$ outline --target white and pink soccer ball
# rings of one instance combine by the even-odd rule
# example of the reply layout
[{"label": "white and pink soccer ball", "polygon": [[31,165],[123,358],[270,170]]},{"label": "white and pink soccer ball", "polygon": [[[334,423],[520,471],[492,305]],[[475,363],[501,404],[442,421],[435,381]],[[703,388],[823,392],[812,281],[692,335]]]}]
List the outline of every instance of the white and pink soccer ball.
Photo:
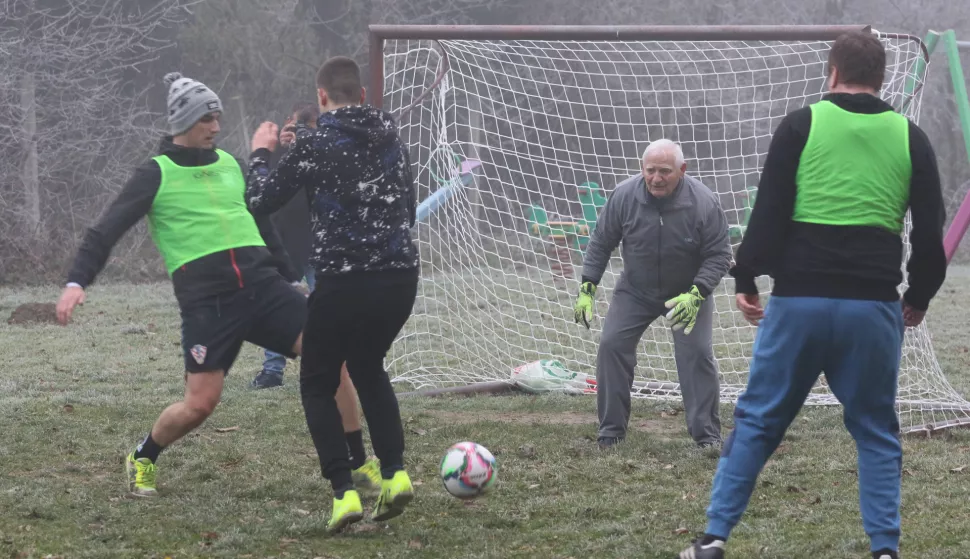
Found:
[{"label": "white and pink soccer ball", "polygon": [[440,475],[446,490],[452,495],[460,499],[472,499],[484,494],[488,488],[494,484],[497,474],[497,463],[495,458],[487,448],[476,443],[467,441],[457,443],[448,449],[441,462],[440,469]]}]

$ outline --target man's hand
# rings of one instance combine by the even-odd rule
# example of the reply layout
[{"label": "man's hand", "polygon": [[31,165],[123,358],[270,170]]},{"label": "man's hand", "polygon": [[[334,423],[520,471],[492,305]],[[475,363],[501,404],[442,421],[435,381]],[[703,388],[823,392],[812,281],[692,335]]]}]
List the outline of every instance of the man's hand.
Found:
[{"label": "man's hand", "polygon": [[593,317],[594,301],[594,297],[596,289],[596,285],[590,282],[584,282],[581,286],[574,308],[574,316],[576,323],[582,322],[588,330]]},{"label": "man's hand", "polygon": [[919,326],[925,317],[926,311],[920,311],[912,307],[904,301],[902,302],[903,310],[903,317],[905,326],[911,328]]},{"label": "man's hand", "polygon": [[760,298],[758,294],[748,294],[738,293],[736,296],[736,303],[738,308],[742,313],[747,321],[751,324],[757,326],[764,317],[764,312],[760,302]]},{"label": "man's hand", "polygon": [[309,288],[301,281],[291,283],[295,289],[303,295],[307,297],[309,296],[310,292]]},{"label": "man's hand", "polygon": [[283,148],[288,149],[296,139],[296,128],[295,124],[288,124],[283,127],[279,137],[279,143]]},{"label": "man's hand", "polygon": [[85,298],[85,294],[84,289],[78,286],[70,286],[65,288],[57,304],[56,309],[57,319],[61,325],[66,325],[70,320],[74,308],[78,305],[83,305]]},{"label": "man's hand", "polygon": [[666,318],[673,321],[672,330],[677,330],[684,329],[684,334],[689,335],[694,328],[699,308],[704,299],[695,285],[691,287],[689,291],[673,298],[665,302],[665,308],[672,309],[666,316]]},{"label": "man's hand", "polygon": [[252,137],[251,150],[254,151],[264,148],[274,152],[279,142],[279,127],[274,123],[266,121],[262,123],[257,129]]}]

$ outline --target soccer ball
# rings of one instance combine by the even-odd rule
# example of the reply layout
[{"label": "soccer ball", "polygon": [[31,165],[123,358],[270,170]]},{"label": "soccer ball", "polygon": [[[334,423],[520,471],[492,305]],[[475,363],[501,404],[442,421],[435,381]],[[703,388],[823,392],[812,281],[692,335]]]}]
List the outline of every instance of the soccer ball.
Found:
[{"label": "soccer ball", "polygon": [[490,451],[483,446],[473,442],[460,442],[449,448],[442,459],[440,467],[440,473],[445,489],[452,495],[461,499],[471,499],[482,495],[495,481],[497,473],[497,463]]}]

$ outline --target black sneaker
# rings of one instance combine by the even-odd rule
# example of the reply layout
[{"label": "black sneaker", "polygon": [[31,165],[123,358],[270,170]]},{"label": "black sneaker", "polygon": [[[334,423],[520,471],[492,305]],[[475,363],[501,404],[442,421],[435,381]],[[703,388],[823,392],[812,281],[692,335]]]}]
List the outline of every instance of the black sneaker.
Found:
[{"label": "black sneaker", "polygon": [[872,552],[872,559],[899,559],[899,556],[897,552],[891,550],[886,549],[878,551]]},{"label": "black sneaker", "polygon": [[676,559],[725,559],[725,553],[726,541],[715,539],[706,544],[703,543],[706,538],[700,538],[695,540],[690,547],[681,552]]},{"label": "black sneaker", "polygon": [[283,386],[283,378],[282,374],[262,370],[252,381],[251,386],[256,389],[262,389]]},{"label": "black sneaker", "polygon": [[597,443],[600,450],[607,450],[613,448],[624,439],[621,437],[602,437],[602,436],[598,438]]}]

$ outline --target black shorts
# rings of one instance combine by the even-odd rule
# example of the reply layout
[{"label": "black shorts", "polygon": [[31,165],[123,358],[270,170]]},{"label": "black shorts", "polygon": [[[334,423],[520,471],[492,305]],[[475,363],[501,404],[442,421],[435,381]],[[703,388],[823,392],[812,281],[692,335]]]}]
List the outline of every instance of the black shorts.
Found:
[{"label": "black shorts", "polygon": [[278,276],[241,290],[208,298],[181,310],[182,326],[182,342],[186,371],[191,373],[221,371],[227,374],[240,352],[243,342],[248,342],[294,359],[293,348],[304,327],[307,315],[307,298],[283,278]]}]

